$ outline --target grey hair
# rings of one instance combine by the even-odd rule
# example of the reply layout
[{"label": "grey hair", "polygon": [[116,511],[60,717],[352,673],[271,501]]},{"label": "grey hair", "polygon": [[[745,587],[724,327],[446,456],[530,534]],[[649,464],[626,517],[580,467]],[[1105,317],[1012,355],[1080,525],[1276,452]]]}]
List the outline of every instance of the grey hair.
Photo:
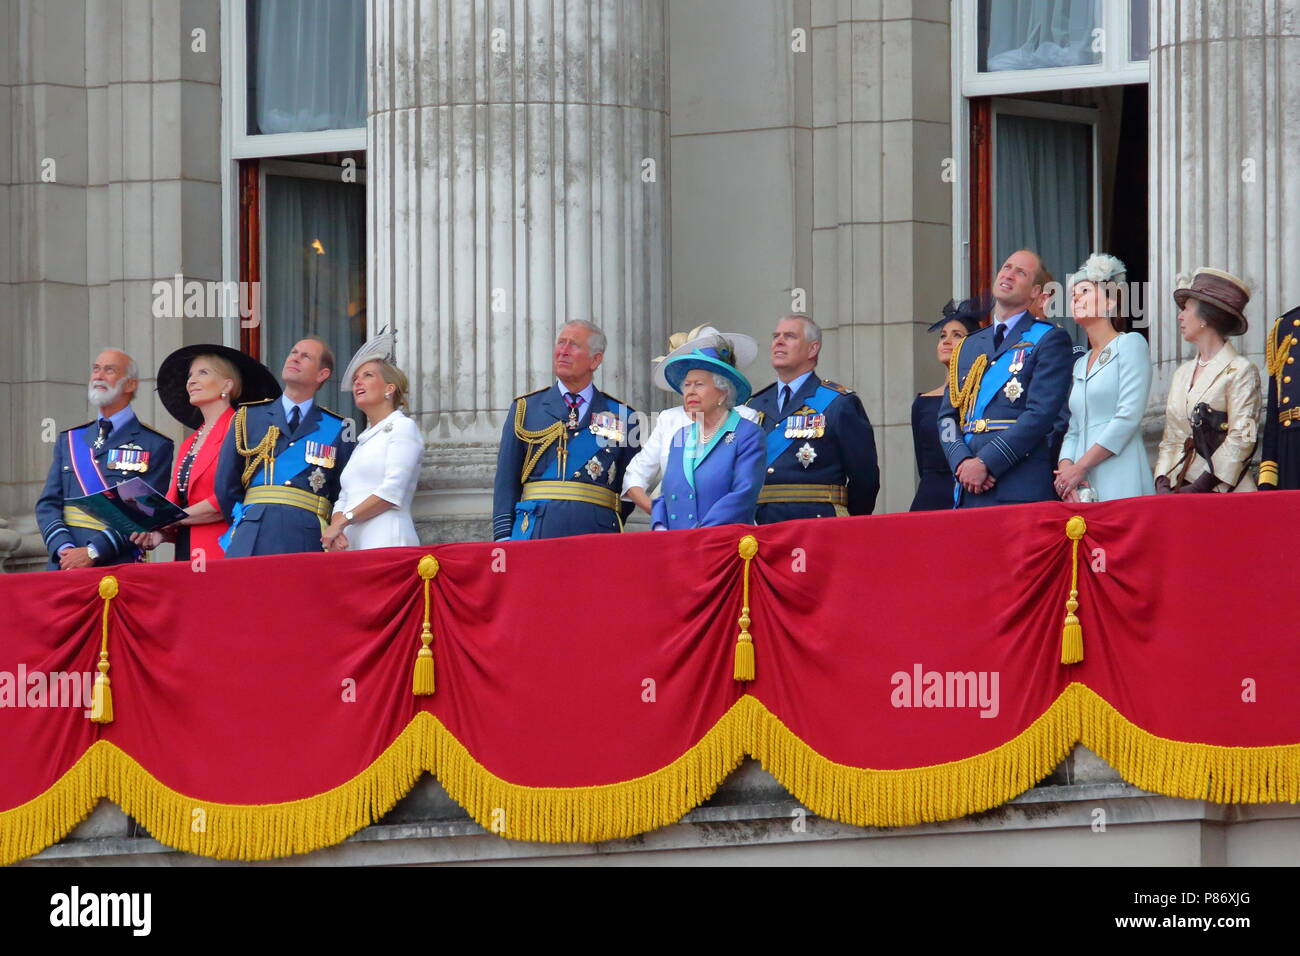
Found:
[{"label": "grey hair", "polygon": [[719,373],[711,373],[713,383],[716,387],[724,392],[723,406],[728,409],[734,408],[737,402],[737,389],[734,381],[727,376]]},{"label": "grey hair", "polygon": [[572,319],[565,322],[562,327],[577,326],[588,331],[589,335],[587,346],[592,355],[603,354],[606,349],[607,343],[606,337],[602,330],[591,321],[579,319]]},{"label": "grey hair", "polygon": [[116,351],[127,357],[128,362],[125,374],[125,378],[127,378],[139,380],[140,376],[137,362],[123,349],[115,346],[107,346],[100,349],[100,353],[107,351]]},{"label": "grey hair", "polygon": [[801,321],[804,325],[804,331],[806,339],[810,342],[821,342],[822,338],[822,331],[820,327],[810,316],[803,314],[789,314],[784,316],[782,320],[788,320],[792,319]]}]

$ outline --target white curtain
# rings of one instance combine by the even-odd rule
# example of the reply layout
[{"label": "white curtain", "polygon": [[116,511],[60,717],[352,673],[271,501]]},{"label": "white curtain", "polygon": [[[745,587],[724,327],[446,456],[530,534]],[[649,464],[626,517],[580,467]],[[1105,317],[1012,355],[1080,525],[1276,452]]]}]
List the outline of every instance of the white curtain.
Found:
[{"label": "white curtain", "polygon": [[1073,66],[1100,63],[1101,54],[1093,51],[1093,32],[1100,24],[1100,0],[985,0],[980,9],[982,23],[981,38],[985,44],[983,69],[988,72]]},{"label": "white curtain", "polygon": [[361,0],[247,0],[247,21],[249,41],[249,133],[263,134],[357,128],[365,126],[365,2]]},{"label": "white curtain", "polygon": [[346,384],[338,378],[365,336],[365,197],[364,186],[268,174],[265,181],[265,267],[262,286],[265,322],[264,361],[277,375],[291,346],[305,334],[314,333],[324,338],[335,354],[336,369],[318,395],[321,403],[347,417],[356,411]]},{"label": "white curtain", "polygon": [[[996,126],[995,269],[1015,250],[1026,247],[1037,252],[1057,281],[1064,284],[1067,276],[1078,269],[1090,253],[1091,173],[1091,125],[998,113]],[[1082,330],[1065,316],[1056,319],[1069,330],[1077,343],[1083,340]],[[1057,304],[1068,313],[1068,300]]]}]

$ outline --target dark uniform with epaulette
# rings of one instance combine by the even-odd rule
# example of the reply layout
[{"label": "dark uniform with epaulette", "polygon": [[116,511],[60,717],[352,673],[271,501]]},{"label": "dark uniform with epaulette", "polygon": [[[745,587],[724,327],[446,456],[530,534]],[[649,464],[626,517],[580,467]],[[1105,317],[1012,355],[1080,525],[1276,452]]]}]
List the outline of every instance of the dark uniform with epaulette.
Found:
[{"label": "dark uniform with epaulette", "polygon": [[1257,485],[1261,489],[1300,490],[1300,376],[1296,372],[1296,356],[1300,351],[1300,307],[1296,307],[1278,319],[1269,333],[1266,346],[1267,408],[1263,431],[1262,454]]},{"label": "dark uniform with epaulette", "polygon": [[493,509],[493,540],[518,540],[619,532],[633,505],[620,500],[624,471],[638,450],[639,419],[636,411],[593,387],[590,407],[583,406],[580,414],[572,415],[557,383],[551,387],[516,398],[504,423],[497,464]]},{"label": "dark uniform with epaulette", "polygon": [[757,392],[747,404],[761,413],[760,424],[766,434],[766,477],[758,501],[756,523],[762,525],[791,519],[872,514],[881,484],[873,428],[858,396],[848,387],[820,379],[812,372],[778,413],[779,382]]},{"label": "dark uniform with epaulette", "polygon": [[355,445],[350,421],[314,402],[295,430],[291,430],[280,398],[240,406],[222,447],[216,477],[216,493],[223,513],[231,520],[231,529],[221,541],[226,557],[233,557],[322,551],[321,538],[332,514],[333,503],[338,497],[340,475]]},{"label": "dark uniform with epaulette", "polygon": [[47,481],[36,506],[36,519],[50,557],[47,569],[60,568],[58,553],[66,544],[77,548],[89,546],[97,553],[92,562],[96,566],[122,564],[138,560],[142,554],[127,538],[74,505],[66,505],[67,500],[98,492],[134,477],[142,477],[156,490],[165,493],[169,485],[174,452],[173,440],[142,423],[133,415],[124,424],[113,429],[100,441],[98,418],[59,433]]},{"label": "dark uniform with epaulette", "polygon": [[941,400],[938,415],[940,441],[954,477],[963,460],[978,456],[996,482],[988,491],[974,495],[955,483],[956,508],[1057,500],[1053,477],[1062,437],[1068,425],[1068,399],[1072,381],[1074,358],[1070,338],[1063,330],[1025,311],[1007,322],[1003,340],[997,345],[996,323],[972,333],[958,342],[949,364],[949,386]]}]

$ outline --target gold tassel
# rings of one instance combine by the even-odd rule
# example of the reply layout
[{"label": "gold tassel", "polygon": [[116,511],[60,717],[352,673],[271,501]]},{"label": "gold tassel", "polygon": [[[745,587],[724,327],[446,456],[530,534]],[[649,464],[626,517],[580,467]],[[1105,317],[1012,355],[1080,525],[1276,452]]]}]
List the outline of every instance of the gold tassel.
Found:
[{"label": "gold tassel", "polygon": [[733,675],[735,681],[754,681],[756,671],[754,649],[752,639],[748,629],[751,622],[749,614],[749,564],[758,551],[758,543],[754,535],[746,535],[739,541],[739,553],[744,562],[742,574],[743,586],[743,596],[742,609],[738,622],[740,629],[735,649]]},{"label": "gold tassel", "polygon": [[1062,637],[1061,664],[1072,664],[1081,662],[1084,656],[1081,623],[1075,613],[1079,606],[1078,599],[1078,553],[1079,541],[1086,532],[1086,523],[1083,517],[1076,515],[1069,519],[1066,526],[1066,536],[1072,540],[1072,581],[1070,593],[1066,603],[1067,612],[1064,623]]},{"label": "gold tassel", "polygon": [[99,672],[95,679],[92,692],[91,717],[92,722],[104,724],[113,723],[114,717],[111,683],[108,677],[110,666],[108,655],[108,619],[111,600],[119,593],[118,580],[110,574],[101,579],[98,588],[99,596],[103,599],[101,649],[97,667]]},{"label": "gold tassel", "polygon": [[435,673],[434,660],[431,648],[432,636],[430,621],[430,581],[438,573],[439,565],[435,557],[426,554],[419,561],[417,570],[424,583],[424,616],[421,637],[422,646],[418,652],[414,668],[412,690],[413,694],[419,696],[429,696],[435,693]]}]

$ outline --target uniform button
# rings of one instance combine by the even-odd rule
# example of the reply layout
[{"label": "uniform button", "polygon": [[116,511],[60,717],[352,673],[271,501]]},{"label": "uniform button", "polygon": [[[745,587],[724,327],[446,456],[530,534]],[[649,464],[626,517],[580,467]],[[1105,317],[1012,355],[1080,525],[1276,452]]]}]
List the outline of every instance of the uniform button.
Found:
[{"label": "uniform button", "polygon": [[693,500],[694,496],[693,493],[688,493],[688,499],[689,499]]},{"label": "uniform button", "polygon": [[70,466],[65,466],[64,465],[63,470],[66,471],[70,470]]},{"label": "uniform button", "polygon": [[575,478],[579,478],[580,476],[580,472],[576,470],[573,474],[574,479]]},{"label": "uniform button", "polygon": [[689,514],[688,516],[688,520],[692,520],[694,519],[694,515],[693,514]]},{"label": "uniform button", "polygon": [[767,470],[768,475],[769,474],[774,474],[774,468],[770,466]]},{"label": "uniform button", "polygon": [[677,516],[674,514],[670,514],[670,520],[676,520]]},{"label": "uniform button", "polygon": [[676,500],[677,496],[675,493],[670,495],[670,500]]},{"label": "uniform button", "polygon": [[1294,320],[1293,321],[1293,326],[1300,326],[1300,319],[1296,319]]},{"label": "uniform button", "polygon": [[1282,400],[1283,400],[1283,403],[1289,403],[1290,401],[1290,397],[1288,396],[1284,396]]},{"label": "uniform button", "polygon": [[1287,364],[1294,364],[1296,358],[1292,357],[1288,357],[1287,360]]},{"label": "uniform button", "polygon": [[287,480],[284,483],[285,486],[289,486],[291,485],[291,481]]},{"label": "uniform button", "polygon": [[1291,377],[1289,376],[1285,376],[1284,379],[1284,383],[1290,383],[1291,381]]},{"label": "uniform button", "polygon": [[288,447],[293,447],[294,445],[294,441],[290,441],[288,445]]}]

